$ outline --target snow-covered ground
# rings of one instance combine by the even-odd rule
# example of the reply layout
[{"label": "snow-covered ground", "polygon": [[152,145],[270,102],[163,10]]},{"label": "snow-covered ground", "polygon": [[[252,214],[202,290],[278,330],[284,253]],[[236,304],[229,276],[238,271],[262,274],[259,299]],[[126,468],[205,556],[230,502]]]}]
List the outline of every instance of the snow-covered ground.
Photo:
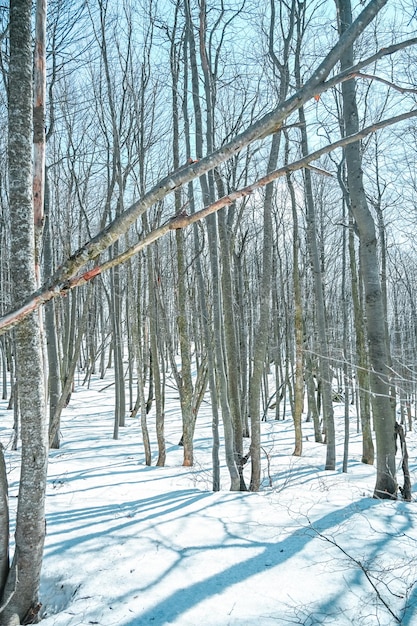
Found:
[{"label": "snow-covered ground", "polygon": [[[293,437],[291,418],[276,423],[272,412],[268,422],[262,423],[264,475],[263,490],[258,493],[231,493],[223,462],[222,492],[211,493],[211,420],[209,406],[204,403],[196,425],[194,468],[182,468],[182,449],[177,446],[181,430],[178,400],[172,390],[166,409],[167,465],[163,468],[145,466],[139,419],[128,419],[118,441],[113,440],[113,389],[104,381],[94,380],[89,390],[78,386],[62,419],[62,449],[51,451],[47,500],[47,533],[41,593],[45,626],[122,626],[162,625],[191,626],[274,626],[278,624],[380,626],[417,625],[417,503],[375,501],[372,497],[376,470],[360,463],[360,436],[356,434],[356,419],[353,414],[348,474],[341,473],[343,417],[335,418],[339,435],[337,472],[324,471],[325,447],[315,443],[311,425],[304,422],[304,452],[301,458],[292,457]],[[7,451],[10,486],[10,503],[13,514],[16,506],[18,454]],[[11,416],[4,401],[0,405],[0,439],[5,445],[9,442]],[[412,481],[417,480],[416,433],[407,433]],[[152,412],[149,419],[155,458],[156,448]]]}]

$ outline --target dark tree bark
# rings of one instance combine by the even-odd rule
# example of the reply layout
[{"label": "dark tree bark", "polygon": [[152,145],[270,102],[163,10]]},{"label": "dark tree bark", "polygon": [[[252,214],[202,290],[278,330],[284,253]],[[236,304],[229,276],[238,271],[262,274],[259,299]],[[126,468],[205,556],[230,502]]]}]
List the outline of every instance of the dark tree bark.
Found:
[{"label": "dark tree bark", "polygon": [[401,493],[405,501],[411,501],[412,499],[411,481],[408,460],[408,453],[404,429],[402,425],[395,423],[395,432],[396,438],[398,437],[400,443],[402,458],[402,467],[404,479],[403,487],[400,488]]}]

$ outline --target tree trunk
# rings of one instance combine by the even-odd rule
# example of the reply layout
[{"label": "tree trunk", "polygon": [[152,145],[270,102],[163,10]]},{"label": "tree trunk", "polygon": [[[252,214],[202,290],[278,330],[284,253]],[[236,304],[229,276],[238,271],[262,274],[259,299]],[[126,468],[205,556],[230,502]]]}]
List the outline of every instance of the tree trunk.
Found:
[{"label": "tree trunk", "polygon": [[[360,147],[359,143],[355,142],[345,147],[346,164],[348,175],[348,185],[351,202],[351,209],[357,225],[360,243],[361,267],[364,287],[371,377],[372,405],[377,448],[377,474],[374,498],[396,498],[397,488],[395,458],[395,415],[391,404],[388,367],[388,347],[386,339],[385,313],[381,286],[377,242],[374,220],[369,209],[363,184]],[[355,90],[355,81],[352,79],[342,83],[343,115],[346,136],[358,131],[358,115]],[[352,22],[350,0],[337,0],[340,23],[340,32],[344,33]],[[349,67],[353,64],[353,45],[341,55],[341,69]]]},{"label": "tree trunk", "polygon": [[[253,369],[249,384],[249,410],[251,422],[251,443],[250,447],[252,468],[250,487],[251,491],[257,491],[260,485],[261,471],[260,457],[261,447],[260,414],[260,397],[262,378],[269,335],[271,300],[273,233],[272,211],[274,194],[274,183],[270,183],[266,186],[263,207],[263,237],[261,285],[259,292],[259,317],[254,339]],[[276,70],[279,74],[280,80],[278,93],[280,100],[285,100],[289,85],[289,74],[288,57],[294,29],[294,18],[295,2],[293,1],[288,9],[289,17],[288,31],[283,39],[283,57],[282,62],[278,61],[274,48],[275,18],[275,2],[270,1],[271,15],[269,35],[269,54]],[[281,132],[273,134],[267,167],[267,174],[275,169],[277,164],[280,146]]]},{"label": "tree trunk", "polygon": [[356,346],[358,392],[359,398],[359,405],[357,408],[360,414],[360,419],[362,434],[362,463],[373,465],[374,461],[374,448],[372,436],[371,419],[371,411],[369,381],[369,362],[366,344],[364,314],[363,307],[361,301],[358,283],[358,276],[354,243],[353,224],[349,227],[349,251],[351,275],[351,283]]},{"label": "tree trunk", "polygon": [[35,268],[38,287],[40,286],[40,265],[42,236],[44,224],[45,169],[45,117],[46,95],[46,0],[37,0],[36,7],[36,17],[35,34],[36,44],[34,50],[33,79],[33,95],[34,99],[33,108],[33,194],[35,241]]},{"label": "tree trunk", "polygon": [[[156,431],[158,450],[158,457],[156,465],[162,467],[165,465],[166,457],[166,449],[164,429],[164,392],[162,387],[160,363],[158,344],[158,325],[156,288],[155,283],[156,279],[155,275],[154,252],[153,248],[147,249],[149,304],[149,325],[150,343],[153,383],[155,396],[156,426]],[[147,228],[147,223],[144,219],[145,228]]]},{"label": "tree trunk", "polygon": [[[325,304],[323,290],[323,276],[321,268],[317,243],[316,211],[312,188],[311,174],[310,170],[305,170],[305,191],[307,210],[307,230],[313,277],[313,284],[316,312],[319,352],[319,366],[321,386],[323,415],[326,439],[326,457],[325,470],[334,470],[336,463],[334,417],[332,399],[332,376],[329,361],[329,354],[327,336],[327,326]],[[300,116],[303,154],[308,154],[306,124],[303,106],[299,110]]]},{"label": "tree trunk", "polygon": [[[343,236],[342,251],[342,276],[341,299],[343,310],[342,319],[343,317],[343,373],[344,405],[344,446],[342,470],[345,474],[348,470],[349,442],[350,440],[350,420],[349,391],[349,363],[351,362],[349,346],[349,311],[347,295],[347,236],[346,229],[343,229],[342,238]],[[343,223],[345,222],[346,216],[346,203],[344,198],[342,199],[343,207]]]},{"label": "tree trunk", "polygon": [[[199,237],[197,224],[193,224],[193,247],[195,259],[197,282],[198,297],[200,309],[200,323],[203,333],[202,342],[205,347],[207,359],[208,380],[211,400],[212,422],[212,431],[213,441],[212,445],[213,491],[220,491],[220,465],[219,452],[220,446],[219,423],[219,414],[217,392],[215,380],[215,367],[213,351],[211,349],[211,338],[209,326],[209,314],[205,289],[205,284],[200,252]],[[187,102],[188,88],[188,63],[184,64],[184,87],[183,108],[184,128],[187,160],[192,159],[190,133],[190,126]],[[188,201],[191,214],[195,213],[195,208],[194,189],[193,182],[188,183]],[[187,33],[184,39],[184,59],[187,58],[189,40]],[[190,17],[187,12],[187,29],[191,28]]]},{"label": "tree trunk", "polygon": [[9,519],[8,496],[8,486],[6,466],[4,457],[3,446],[0,442],[0,592],[2,591],[7,579],[9,568]]},{"label": "tree trunk", "polygon": [[[251,456],[251,470],[250,491],[259,491],[261,479],[261,437],[260,414],[260,395],[263,370],[269,333],[271,298],[273,230],[272,225],[272,208],[274,184],[270,183],[266,188],[263,206],[263,237],[261,286],[259,292],[259,317],[254,339],[253,368],[249,383],[249,407],[251,434],[250,452]],[[267,170],[268,172],[276,167],[280,143],[280,134],[275,134],[272,139]]]},{"label": "tree trunk", "polygon": [[[93,289],[93,285],[88,285],[87,290],[87,295],[85,299],[83,311],[81,317],[76,324],[78,331],[74,341],[71,360],[68,364],[65,381],[53,414],[50,414],[49,427],[49,446],[54,448],[59,447],[59,432],[61,415],[63,410],[67,405],[71,390],[74,384],[74,376],[77,364],[80,356],[82,340],[86,332],[88,313],[90,305],[90,300]],[[82,294],[72,294],[79,297]]]},{"label": "tree trunk", "polygon": [[[44,373],[39,313],[31,313],[16,329],[16,359],[21,421],[22,456],[15,538],[15,554],[1,596],[0,622],[7,625],[13,621],[18,624],[31,612],[35,614],[38,610],[38,596],[45,532],[45,497],[48,449],[45,410]],[[32,2],[28,0],[12,0],[10,7],[9,123],[9,197],[11,213],[11,245],[13,296],[15,306],[25,300],[36,288],[34,245],[34,218],[32,196],[32,153],[33,145],[32,122],[32,61],[31,16]]]},{"label": "tree trunk", "polygon": [[[228,395],[233,424],[236,459],[241,482],[241,490],[245,491],[246,487],[243,475],[243,427],[244,421],[241,414],[241,405],[239,389],[239,360],[236,333],[236,317],[234,312],[236,308],[234,300],[231,261],[231,236],[227,226],[225,208],[218,212],[218,230],[220,243],[222,299],[224,326],[225,360],[228,386]],[[219,176],[217,176],[217,184],[220,197],[224,194],[224,185]]]},{"label": "tree trunk", "polygon": [[[334,470],[336,465],[335,431],[334,426],[334,417],[332,399],[332,376],[329,361],[329,355],[327,333],[327,324],[323,284],[323,272],[320,262],[317,238],[317,222],[315,202],[313,194],[311,170],[306,169],[304,174],[307,232],[313,278],[313,286],[316,310],[319,351],[319,367],[322,386],[323,414],[326,438],[326,457],[325,470]],[[299,107],[299,118],[301,126],[301,148],[303,156],[307,155],[309,151],[308,144],[307,125],[303,106]],[[301,24],[299,21],[295,69],[297,86],[301,86],[300,49],[301,43]]]},{"label": "tree trunk", "polygon": [[[177,268],[177,290],[176,307],[178,312],[176,317],[181,360],[181,373],[179,373],[171,351],[172,366],[174,370],[179,392],[182,417],[182,424],[183,466],[192,466],[194,462],[193,443],[196,415],[193,411],[193,389],[191,349],[189,327],[189,312],[187,282],[186,251],[184,232],[178,229],[175,233]],[[173,133],[172,143],[173,159],[173,169],[177,170],[180,166],[179,153],[179,112],[178,97],[179,75],[179,61],[175,39],[176,27],[172,34],[170,61],[171,59]],[[179,215],[182,209],[181,202],[181,188],[174,192],[175,215]]]},{"label": "tree trunk", "polygon": [[323,443],[322,433],[320,423],[320,414],[317,405],[316,394],[316,390],[313,371],[313,360],[310,354],[306,357],[306,365],[305,370],[307,394],[308,408],[313,418],[315,441],[317,443]]},{"label": "tree trunk", "polygon": [[[114,425],[113,438],[118,440],[119,432],[119,427],[125,425],[126,400],[125,393],[125,383],[123,361],[123,340],[121,307],[122,303],[120,268],[115,267],[111,272],[111,320],[113,337],[114,355],[115,396],[115,404]],[[114,245],[118,248],[118,242]]]},{"label": "tree trunk", "polygon": [[398,437],[400,441],[400,445],[402,457],[402,467],[404,479],[403,487],[400,487],[400,491],[402,495],[404,500],[410,502],[412,499],[412,488],[411,484],[409,467],[408,462],[408,453],[404,429],[402,425],[395,423],[395,430],[396,438]]},{"label": "tree trunk", "polygon": [[292,411],[295,435],[295,444],[293,456],[302,456],[302,427],[301,423],[304,397],[304,387],[303,346],[304,338],[303,307],[300,281],[299,260],[299,243],[298,220],[295,190],[289,173],[287,176],[287,183],[290,193],[293,222],[293,283],[294,317],[295,354],[294,389],[294,399]]},{"label": "tree trunk", "polygon": [[[207,228],[209,243],[209,253],[212,281],[212,289],[213,307],[212,314],[213,326],[212,330],[213,338],[207,347],[208,351],[212,350],[214,357],[213,361],[215,369],[216,381],[210,380],[215,386],[211,393],[218,393],[224,429],[226,460],[231,480],[231,490],[236,491],[240,489],[240,477],[236,461],[234,436],[231,412],[227,392],[227,386],[222,339],[222,331],[223,321],[222,317],[218,246],[217,217],[213,215],[207,218]],[[194,36],[189,1],[185,1],[186,26],[190,57],[192,90],[195,116],[196,155],[197,159],[201,159],[203,155],[203,128],[201,108],[199,93],[199,80]],[[212,120],[212,97],[210,91],[210,81],[207,77],[207,68],[205,69],[205,77],[207,120],[206,140],[212,145],[213,137],[211,124]],[[214,200],[214,181],[212,171],[210,177],[211,185],[204,174],[200,177],[200,181],[204,203],[208,204]],[[205,11],[205,6],[203,2],[200,7],[200,35],[205,36],[205,27],[204,23]],[[200,41],[200,51],[204,60],[204,42]]]},{"label": "tree trunk", "polygon": [[[48,363],[48,381],[49,403],[49,411],[50,427],[55,416],[61,393],[61,383],[57,333],[55,317],[55,302],[51,301],[45,305],[45,331],[47,347]],[[51,225],[50,197],[48,179],[46,175],[45,200],[45,209],[46,227],[44,231],[44,273],[46,277],[50,277],[53,272],[52,223]],[[59,436],[59,423],[58,425],[55,436],[51,444],[51,448],[59,448],[60,443]]]},{"label": "tree trunk", "polygon": [[[144,447],[145,461],[146,466],[150,466],[152,461],[150,440],[147,422],[147,411],[145,393],[145,384],[146,374],[144,354],[147,349],[147,342],[142,325],[142,319],[144,315],[142,312],[142,300],[140,296],[136,305],[131,297],[129,313],[135,321],[132,325],[132,334],[135,351],[137,376],[137,399],[131,417],[135,417],[139,409],[140,411],[140,417],[141,429]],[[143,284],[142,277],[141,261],[138,268],[137,289],[137,294],[141,294],[146,288]]]}]

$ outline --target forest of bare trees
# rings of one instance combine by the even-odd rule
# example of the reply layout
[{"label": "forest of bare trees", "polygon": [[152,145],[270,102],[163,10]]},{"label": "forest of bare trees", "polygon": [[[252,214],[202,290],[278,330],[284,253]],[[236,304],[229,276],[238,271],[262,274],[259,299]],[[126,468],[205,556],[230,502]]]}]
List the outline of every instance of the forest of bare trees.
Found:
[{"label": "forest of bare trees", "polygon": [[[397,436],[411,430],[416,417],[417,355],[416,144],[415,2],[374,0],[368,2],[299,0],[177,0],[113,3],[106,0],[42,0],[13,0],[1,10],[0,163],[0,380],[2,396],[14,413],[14,447],[22,446],[22,469],[14,556],[9,562],[6,472],[0,462],[0,623],[19,625],[36,605],[42,555],[48,446],[60,447],[60,414],[70,401],[75,374],[87,386],[92,376],[112,374],[115,387],[114,439],[130,416],[140,420],[146,463],[165,464],[164,407],[167,373],[178,387],[184,466],[193,466],[193,442],[201,402],[207,392],[212,408],[213,449],[212,489],[259,490],[263,462],[260,440],[263,419],[291,414],[294,422],[294,455],[303,455],[303,420],[313,420],[316,442],[323,442],[323,468],[335,470],[335,429],[346,429],[344,472],[349,468],[349,409],[354,404],[363,441],[362,462],[376,466],[375,498],[412,498],[407,466],[402,477],[396,475]],[[345,403],[345,424],[335,423],[333,406],[336,399]],[[231,484],[220,485],[220,459],[226,459]],[[149,438],[148,420],[156,420],[157,441]],[[251,466],[250,483],[246,485],[242,467]],[[224,450],[219,446],[219,430],[224,434]]]}]

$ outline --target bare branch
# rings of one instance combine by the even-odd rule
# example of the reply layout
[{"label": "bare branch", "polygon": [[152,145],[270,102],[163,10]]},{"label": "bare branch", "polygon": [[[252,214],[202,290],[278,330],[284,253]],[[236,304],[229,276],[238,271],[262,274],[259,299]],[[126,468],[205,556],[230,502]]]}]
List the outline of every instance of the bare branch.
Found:
[{"label": "bare branch", "polygon": [[357,140],[386,126],[417,115],[417,110],[370,126],[354,136],[342,139],[288,166],[270,174],[249,186],[228,195],[191,216],[178,216],[153,231],[137,244],[117,257],[80,275],[80,270],[90,261],[96,259],[126,232],[133,223],[149,208],[175,190],[218,166],[253,142],[280,130],[288,116],[316,95],[349,78],[362,67],[371,63],[377,59],[417,42],[417,38],[383,49],[368,59],[341,73],[326,82],[327,77],[339,59],[345,48],[355,41],[388,0],[372,0],[316,69],[310,78],[300,90],[218,150],[200,160],[173,172],[163,179],[140,199],[64,262],[45,286],[37,291],[23,306],[0,319],[0,334],[16,325],[31,312],[55,297],[65,295],[73,288],[87,282],[97,275],[110,268],[123,262],[155,241],[170,230],[183,227],[201,219],[236,200],[252,193],[254,189],[261,187],[287,173],[308,166],[310,162],[335,149]]},{"label": "bare branch", "polygon": [[417,116],[417,109],[406,113],[380,121],[365,128],[353,135],[341,139],[318,150],[303,158],[272,172],[253,183],[222,197],[212,204],[191,215],[182,215],[175,216],[165,223],[151,232],[136,244],[116,257],[85,272],[69,278],[63,284],[55,284],[37,291],[30,300],[21,307],[0,318],[0,335],[17,325],[25,317],[45,303],[56,297],[67,295],[71,289],[84,285],[98,275],[113,267],[122,264],[170,231],[188,226],[205,218],[209,215],[265,186],[269,183],[289,173],[308,167],[321,174],[331,175],[323,169],[310,166],[311,162],[334,150],[359,140],[383,128]]},{"label": "bare branch", "polygon": [[388,47],[384,47],[371,56],[342,71],[327,81],[324,91],[329,89],[358,75],[358,73],[361,69],[374,63],[378,60],[386,56],[389,56],[399,51],[417,44],[417,38],[412,38],[392,45]]},{"label": "bare branch", "polygon": [[353,76],[370,80],[380,82],[397,91],[403,94],[410,93],[417,93],[417,89],[414,88],[402,87],[399,85],[381,77],[375,75],[359,72],[358,72]]},{"label": "bare branch", "polygon": [[275,133],[280,129],[285,119],[314,96],[327,89],[325,81],[346,48],[356,40],[387,2],[387,0],[371,0],[351,26],[345,32],[319,65],[301,89],[229,142],[211,154],[185,168],[178,169],[163,179],[139,200],[133,204],[102,231],[81,248],[62,265],[51,279],[51,284],[58,284],[66,281],[77,274],[87,262],[96,258],[124,234],[135,221],[150,207],[178,188],[213,169],[239,152],[253,142]]},{"label": "bare branch", "polygon": [[388,602],[382,596],[377,584],[374,580],[367,568],[360,560],[355,558],[333,539],[325,535],[316,529],[309,520],[310,529],[321,539],[329,543],[338,549],[353,563],[360,569],[374,591],[377,597],[391,615],[396,623],[400,623],[401,619],[396,615],[390,607]]}]

